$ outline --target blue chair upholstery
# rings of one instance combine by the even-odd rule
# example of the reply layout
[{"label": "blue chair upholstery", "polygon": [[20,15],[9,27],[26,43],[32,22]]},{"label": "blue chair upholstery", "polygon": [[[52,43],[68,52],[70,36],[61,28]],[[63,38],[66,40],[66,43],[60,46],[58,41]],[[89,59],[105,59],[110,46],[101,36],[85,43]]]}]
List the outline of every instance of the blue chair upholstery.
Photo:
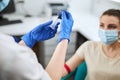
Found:
[{"label": "blue chair upholstery", "polygon": [[62,80],[70,80],[70,77],[74,75],[74,76],[73,80],[85,80],[85,78],[87,74],[87,70],[86,63],[84,62],[78,66],[77,69],[66,76],[61,79]]}]

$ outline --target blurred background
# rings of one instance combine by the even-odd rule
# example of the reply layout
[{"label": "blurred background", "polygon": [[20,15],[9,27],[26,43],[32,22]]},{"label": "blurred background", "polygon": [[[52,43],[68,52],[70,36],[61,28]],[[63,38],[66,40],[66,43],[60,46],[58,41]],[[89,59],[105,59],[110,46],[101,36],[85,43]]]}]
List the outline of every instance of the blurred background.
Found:
[{"label": "blurred background", "polygon": [[[97,41],[99,40],[99,38],[97,34],[98,31],[97,30],[99,26],[99,18],[102,13],[106,10],[111,8],[120,9],[120,0],[10,0],[10,2],[8,6],[4,11],[0,12],[0,32],[11,35],[18,38],[18,42],[20,39],[20,37],[28,32],[38,25],[51,19],[54,20],[56,19],[57,15],[58,12],[62,10],[66,10],[70,12],[72,14],[74,21],[73,30],[71,36],[71,41],[69,44],[68,50],[67,53],[66,60],[70,58],[74,53],[79,46],[84,42],[88,40],[92,40]],[[33,48],[38,58],[38,61],[45,67],[48,63],[57,44],[58,33],[57,33],[55,38],[45,41],[37,43]],[[58,31],[59,33],[59,30]]]}]

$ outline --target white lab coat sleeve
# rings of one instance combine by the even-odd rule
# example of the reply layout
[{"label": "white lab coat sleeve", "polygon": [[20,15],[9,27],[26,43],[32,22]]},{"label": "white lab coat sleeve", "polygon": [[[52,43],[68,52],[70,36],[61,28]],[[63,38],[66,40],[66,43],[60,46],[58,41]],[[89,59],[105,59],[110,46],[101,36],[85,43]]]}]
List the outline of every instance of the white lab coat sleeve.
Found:
[{"label": "white lab coat sleeve", "polygon": [[52,80],[46,71],[44,71],[42,76],[41,79],[42,80]]},{"label": "white lab coat sleeve", "polygon": [[37,58],[35,54],[30,48],[22,46],[14,42],[14,40],[9,40],[13,38],[10,37],[5,35],[1,35],[0,33],[0,80],[51,80],[49,76],[43,68],[41,64],[37,61]]}]

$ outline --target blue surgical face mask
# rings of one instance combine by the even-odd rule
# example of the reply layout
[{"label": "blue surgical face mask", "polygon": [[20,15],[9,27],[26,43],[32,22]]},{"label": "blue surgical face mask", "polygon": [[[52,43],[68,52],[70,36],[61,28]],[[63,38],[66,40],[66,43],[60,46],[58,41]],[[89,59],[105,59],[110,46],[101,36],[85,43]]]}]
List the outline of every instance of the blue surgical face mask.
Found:
[{"label": "blue surgical face mask", "polygon": [[98,33],[101,40],[104,44],[109,45],[113,43],[118,40],[118,30],[107,30],[99,29],[99,32]]},{"label": "blue surgical face mask", "polygon": [[6,8],[9,2],[9,0],[4,0],[0,1],[0,12]]}]

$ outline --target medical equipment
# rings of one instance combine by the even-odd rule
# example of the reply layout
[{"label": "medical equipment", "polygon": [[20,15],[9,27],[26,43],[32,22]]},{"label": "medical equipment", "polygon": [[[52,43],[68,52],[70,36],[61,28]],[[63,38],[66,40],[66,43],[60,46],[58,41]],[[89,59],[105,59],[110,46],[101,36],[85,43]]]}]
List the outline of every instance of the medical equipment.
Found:
[{"label": "medical equipment", "polygon": [[107,30],[99,29],[99,33],[98,33],[101,40],[104,44],[109,45],[113,43],[118,40],[118,32],[120,31],[116,30]]},{"label": "medical equipment", "polygon": [[50,26],[53,30],[54,29],[56,24],[60,23],[61,19],[62,12],[60,12],[62,11],[58,12],[58,15],[56,20],[54,21],[53,22]]}]

